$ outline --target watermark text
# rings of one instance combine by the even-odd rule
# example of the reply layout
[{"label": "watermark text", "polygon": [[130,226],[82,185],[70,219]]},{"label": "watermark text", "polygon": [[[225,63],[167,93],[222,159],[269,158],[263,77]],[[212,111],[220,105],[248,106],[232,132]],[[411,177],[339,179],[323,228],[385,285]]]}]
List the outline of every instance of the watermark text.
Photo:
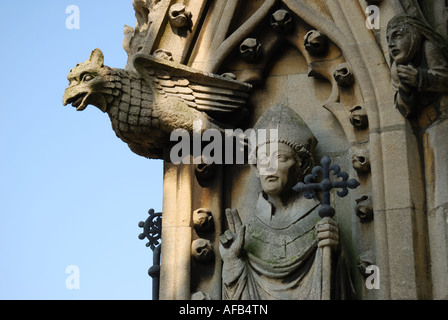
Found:
[{"label": "watermark text", "polygon": [[78,6],[74,5],[68,5],[66,9],[66,14],[70,15],[66,18],[66,28],[70,30],[79,30],[80,28],[80,10]]},{"label": "watermark text", "polygon": [[198,120],[193,122],[193,134],[191,135],[187,130],[181,129],[177,129],[172,132],[170,136],[170,141],[177,143],[171,148],[170,155],[170,160],[174,165],[185,164],[199,164],[203,163],[208,164],[247,164],[257,165],[259,171],[261,175],[275,174],[278,168],[278,129],[248,129],[244,131],[241,129],[227,129],[223,131],[216,129],[209,129],[203,130],[202,121]]},{"label": "watermark text", "polygon": [[374,29],[379,30],[380,28],[380,10],[378,6],[374,5],[371,5],[366,8],[366,14],[368,14],[368,16],[366,22],[366,27],[370,30]]},{"label": "watermark text", "polygon": [[80,270],[78,266],[74,265],[71,265],[66,267],[65,273],[68,274],[65,284],[67,289],[70,290],[79,290],[80,288]]},{"label": "watermark text", "polygon": [[380,288],[380,270],[378,266],[374,265],[371,265],[366,268],[366,274],[369,275],[366,279],[365,284],[367,289],[370,290],[374,290],[372,289],[379,290]]}]

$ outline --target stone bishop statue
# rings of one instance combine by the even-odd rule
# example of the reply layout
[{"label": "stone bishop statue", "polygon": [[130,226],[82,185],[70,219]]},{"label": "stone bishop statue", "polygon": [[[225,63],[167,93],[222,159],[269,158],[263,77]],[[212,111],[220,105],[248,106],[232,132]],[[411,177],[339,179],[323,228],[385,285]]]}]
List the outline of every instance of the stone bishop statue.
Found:
[{"label": "stone bishop statue", "polygon": [[[261,182],[262,189],[257,202],[253,207],[248,224],[244,225],[236,209],[227,209],[226,213],[229,229],[220,238],[220,252],[223,262],[223,275],[224,299],[239,300],[270,300],[274,299],[285,300],[320,300],[322,296],[322,281],[332,281],[332,299],[347,298],[346,279],[343,275],[340,256],[339,229],[337,223],[330,218],[320,219],[318,212],[320,202],[316,199],[307,199],[301,194],[297,193],[291,188],[300,181],[313,165],[313,154],[317,141],[310,130],[297,113],[287,106],[279,105],[269,109],[259,120],[254,129],[278,129],[278,139],[266,139],[264,146],[257,144],[257,163],[254,169]],[[334,269],[332,279],[322,279],[322,248],[329,245],[334,257],[331,267]],[[264,170],[260,170],[261,166],[269,166],[272,161],[277,161],[277,171],[269,173]],[[260,152],[276,142],[275,152]]]}]

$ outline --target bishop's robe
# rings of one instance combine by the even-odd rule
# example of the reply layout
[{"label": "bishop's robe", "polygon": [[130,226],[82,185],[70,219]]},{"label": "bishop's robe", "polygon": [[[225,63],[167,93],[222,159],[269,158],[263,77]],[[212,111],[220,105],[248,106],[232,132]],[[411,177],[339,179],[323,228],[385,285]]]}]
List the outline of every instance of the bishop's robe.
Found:
[{"label": "bishop's robe", "polygon": [[224,265],[223,273],[224,287],[224,299],[245,300],[320,300],[322,293],[322,249],[318,247],[318,242],[315,231],[315,225],[320,219],[318,212],[319,203],[316,199],[310,200],[298,195],[292,205],[288,207],[284,215],[276,216],[273,205],[267,201],[265,194],[261,193],[253,213],[251,222],[247,225],[246,230],[244,253],[240,258]]}]

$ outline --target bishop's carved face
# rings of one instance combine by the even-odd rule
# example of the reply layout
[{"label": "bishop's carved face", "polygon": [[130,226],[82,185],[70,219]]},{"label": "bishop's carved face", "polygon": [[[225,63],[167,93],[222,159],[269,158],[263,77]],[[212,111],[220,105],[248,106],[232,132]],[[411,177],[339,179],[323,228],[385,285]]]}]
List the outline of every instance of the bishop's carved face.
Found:
[{"label": "bishop's carved face", "polygon": [[[263,191],[270,196],[280,196],[285,193],[290,191],[297,182],[301,173],[300,167],[301,163],[292,147],[282,143],[278,143],[278,149],[273,152],[264,152],[259,150],[257,154],[257,167]],[[277,170],[269,173],[268,170],[260,170],[261,167],[265,168],[268,167],[276,167]],[[276,165],[271,165],[275,162],[276,160]]]},{"label": "bishop's carved face", "polygon": [[390,28],[387,32],[387,39],[391,56],[395,60],[397,64],[407,64],[411,62],[414,58],[419,48],[421,40],[420,34],[411,26],[403,24]]}]

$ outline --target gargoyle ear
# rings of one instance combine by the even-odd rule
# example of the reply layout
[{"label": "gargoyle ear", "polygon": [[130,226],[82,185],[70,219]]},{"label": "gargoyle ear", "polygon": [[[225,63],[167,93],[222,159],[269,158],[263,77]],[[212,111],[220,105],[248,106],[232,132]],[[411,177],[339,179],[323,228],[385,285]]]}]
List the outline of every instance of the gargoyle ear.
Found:
[{"label": "gargoyle ear", "polygon": [[93,50],[89,59],[92,62],[101,66],[103,65],[104,61],[104,56],[101,50],[97,48],[98,49]]}]

